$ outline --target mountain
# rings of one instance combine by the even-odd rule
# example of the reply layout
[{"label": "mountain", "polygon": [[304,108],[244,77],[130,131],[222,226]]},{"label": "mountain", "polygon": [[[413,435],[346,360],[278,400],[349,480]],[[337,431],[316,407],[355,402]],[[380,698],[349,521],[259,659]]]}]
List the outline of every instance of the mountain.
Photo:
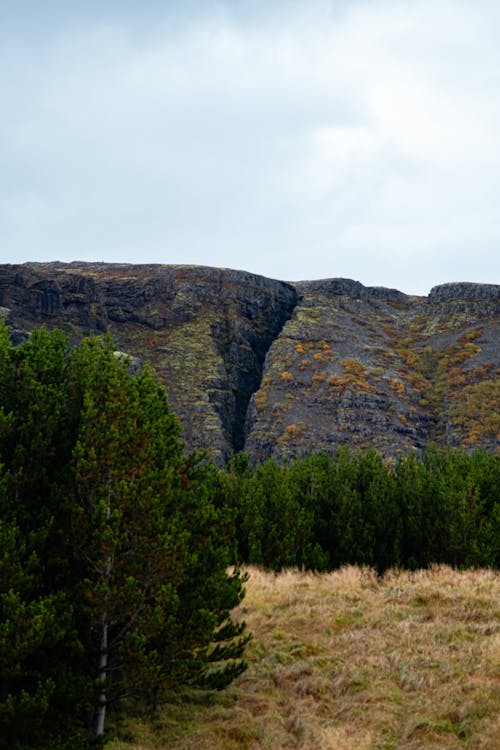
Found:
[{"label": "mountain", "polygon": [[85,335],[110,330],[120,350],[131,355],[134,363],[150,362],[167,388],[172,409],[181,417],[187,446],[205,449],[220,462],[233,452],[244,448],[255,461],[272,456],[281,460],[315,450],[332,452],[339,443],[363,449],[374,445],[385,457],[395,457],[412,449],[421,450],[429,441],[468,448],[481,445],[492,451],[500,448],[500,284],[449,283],[433,288],[427,297],[408,296],[394,289],[366,286],[346,278],[288,283],[240,271],[194,266],[54,262],[0,265],[0,315],[7,320],[14,342],[22,341],[34,326],[63,327],[74,341]]}]

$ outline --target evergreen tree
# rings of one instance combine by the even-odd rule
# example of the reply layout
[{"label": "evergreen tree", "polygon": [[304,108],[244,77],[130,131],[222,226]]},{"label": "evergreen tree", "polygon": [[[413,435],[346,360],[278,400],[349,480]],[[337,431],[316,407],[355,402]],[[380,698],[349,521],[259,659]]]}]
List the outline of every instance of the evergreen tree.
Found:
[{"label": "evergreen tree", "polygon": [[71,592],[69,569],[70,565],[65,538],[69,524],[66,468],[71,458],[71,445],[66,443],[67,404],[62,381],[64,376],[66,341],[59,333],[49,336],[44,331],[34,332],[32,341],[15,350],[10,344],[6,328],[0,325],[0,508],[2,555],[0,563],[0,747],[9,748],[40,747],[79,748],[80,722],[73,719],[74,714],[84,710],[89,684],[83,671],[82,650],[75,627],[75,606]]},{"label": "evergreen tree", "polygon": [[356,461],[358,472],[357,484],[361,499],[365,542],[365,562],[382,571],[392,566],[400,565],[401,527],[401,520],[396,498],[394,477],[388,466],[384,462],[380,454],[373,448],[364,453],[356,455]]},{"label": "evergreen tree", "polygon": [[470,455],[462,451],[430,447],[420,461],[413,452],[393,463],[386,463],[375,450],[353,453],[347,446],[340,446],[332,457],[325,454],[311,454],[282,467],[271,460],[253,468],[242,454],[232,459],[226,472],[219,472],[221,491],[234,513],[238,551],[237,559],[275,569],[290,565],[324,570],[351,563],[370,565],[382,571],[391,566],[425,567],[436,561],[459,566],[499,566],[500,519],[497,489],[500,483],[500,457],[479,450]]},{"label": "evergreen tree", "polygon": [[61,333],[34,332],[32,339],[14,351],[0,328],[0,537],[3,553],[0,581],[0,731],[6,749],[88,747],[103,736],[107,709],[125,704],[129,708],[155,707],[172,687],[187,680],[222,687],[243,669],[244,627],[231,622],[230,611],[242,597],[242,580],[238,572],[228,576],[230,519],[224,508],[216,506],[208,477],[211,469],[203,467],[198,456],[184,456],[178,421],[169,410],[165,393],[148,370],[130,377],[126,362],[115,356],[111,340],[90,339],[71,350]]}]

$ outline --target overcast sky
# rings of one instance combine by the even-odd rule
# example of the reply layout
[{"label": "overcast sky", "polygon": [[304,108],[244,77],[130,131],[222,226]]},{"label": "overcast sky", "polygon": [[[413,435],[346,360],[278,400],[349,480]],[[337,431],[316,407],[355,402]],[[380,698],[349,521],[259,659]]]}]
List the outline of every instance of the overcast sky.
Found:
[{"label": "overcast sky", "polygon": [[493,0],[239,0],[224,2],[180,0],[0,0],[0,262],[75,260],[201,264],[237,268],[287,280],[344,276],[367,284],[396,287],[408,293],[426,294],[434,284],[458,280],[500,283],[500,2]]}]

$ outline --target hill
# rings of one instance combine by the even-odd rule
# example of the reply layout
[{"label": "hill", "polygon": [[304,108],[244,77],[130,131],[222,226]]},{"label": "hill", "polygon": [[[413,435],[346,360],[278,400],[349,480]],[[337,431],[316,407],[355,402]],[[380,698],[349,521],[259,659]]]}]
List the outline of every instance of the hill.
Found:
[{"label": "hill", "polygon": [[397,290],[364,286],[356,281],[340,279],[286,283],[239,271],[191,266],[74,263],[0,265],[0,314],[9,322],[14,340],[22,340],[34,326],[62,327],[76,340],[90,333],[112,332],[120,349],[141,361],[149,361],[166,386],[172,407],[181,418],[188,447],[202,447],[221,462],[231,453],[244,448],[255,461],[272,456],[280,460],[319,449],[331,453],[340,443],[363,449],[374,445],[385,457],[396,457],[412,449],[421,450],[430,442],[470,448],[480,445],[498,451],[500,430],[500,285],[452,283],[433,288],[427,297],[408,296]]},{"label": "hill", "polygon": [[167,747],[182,750],[256,750],[260,748],[311,750],[494,750],[500,749],[500,628],[499,624],[500,578],[492,571],[457,572],[442,566],[412,573],[389,571],[380,579],[370,570],[350,567],[328,574],[316,575],[289,571],[276,575],[251,568],[245,599],[237,615],[246,620],[255,638],[248,648],[249,670],[222,694],[191,694],[191,702],[173,702],[161,711],[153,724],[132,721],[129,728],[135,739],[114,738],[106,750],[160,750]]}]

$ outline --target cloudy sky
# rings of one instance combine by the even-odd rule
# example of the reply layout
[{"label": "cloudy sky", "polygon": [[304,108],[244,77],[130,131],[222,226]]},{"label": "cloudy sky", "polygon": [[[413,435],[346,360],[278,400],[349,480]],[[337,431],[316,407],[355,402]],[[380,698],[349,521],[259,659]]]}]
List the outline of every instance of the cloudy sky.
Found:
[{"label": "cloudy sky", "polygon": [[500,3],[496,0],[243,0],[221,2],[186,0],[0,0],[0,262],[75,260],[204,264],[241,269],[289,280],[343,276],[371,284],[396,287],[408,293],[426,294],[434,284],[457,280],[500,283]]}]

